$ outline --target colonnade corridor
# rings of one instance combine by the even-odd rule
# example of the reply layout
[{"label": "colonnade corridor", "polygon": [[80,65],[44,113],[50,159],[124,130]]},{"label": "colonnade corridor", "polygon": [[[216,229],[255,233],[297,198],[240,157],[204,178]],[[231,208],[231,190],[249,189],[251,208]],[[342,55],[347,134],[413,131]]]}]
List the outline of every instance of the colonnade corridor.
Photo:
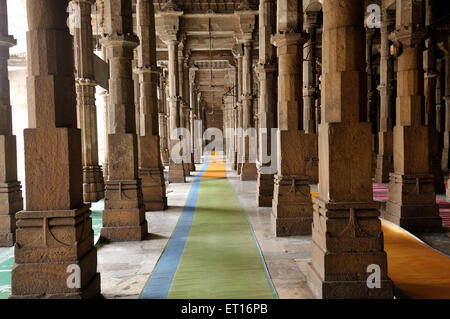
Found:
[{"label": "colonnade corridor", "polygon": [[330,299],[382,300],[397,305],[395,299],[450,299],[450,1],[433,0],[0,0],[0,300],[15,305],[25,303],[24,299],[92,299],[99,303],[128,299],[152,309],[163,307],[169,317],[228,317],[277,317],[282,305],[289,306],[295,315],[302,315],[302,300],[321,299],[326,309]]}]

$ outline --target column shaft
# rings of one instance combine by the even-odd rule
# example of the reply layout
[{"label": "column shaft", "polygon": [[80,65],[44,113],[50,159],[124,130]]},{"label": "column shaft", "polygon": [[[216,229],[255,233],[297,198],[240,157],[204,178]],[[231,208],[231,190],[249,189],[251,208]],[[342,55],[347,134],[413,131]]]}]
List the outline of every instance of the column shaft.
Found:
[{"label": "column shaft", "polygon": [[137,0],[137,30],[140,41],[140,45],[138,48],[138,65],[136,72],[139,77],[140,97],[139,104],[139,111],[140,119],[138,135],[139,155],[139,176],[142,182],[142,187],[144,202],[147,211],[157,211],[167,209],[167,201],[165,183],[160,153],[160,139],[158,131],[158,109],[157,88],[158,74],[156,56],[156,44],[155,21],[153,2],[149,0]]},{"label": "column shaft", "polygon": [[[373,201],[372,192],[372,138],[371,125],[367,120],[367,94],[365,64],[364,2],[357,0],[325,0],[323,8],[324,25],[323,30],[323,74],[321,122],[319,126],[319,197],[314,199],[314,207],[311,252],[312,260],[308,272],[308,283],[315,296],[322,298],[393,298],[393,286],[387,275],[387,259],[383,244],[383,235],[379,218],[379,204]],[[378,265],[381,287],[376,289],[368,288],[367,279],[371,273],[367,270],[370,265]]]},{"label": "column shaft", "polygon": [[259,207],[271,207],[273,198],[274,186],[274,178],[277,161],[272,162],[263,157],[276,154],[277,150],[272,148],[272,140],[277,138],[271,135],[272,129],[277,127],[277,94],[273,93],[277,91],[277,73],[278,69],[277,60],[276,49],[270,41],[271,35],[276,32],[276,1],[270,0],[260,1],[259,12],[259,63],[257,68],[259,83],[259,107],[258,111],[259,115],[259,142],[257,175],[257,187],[256,198]]},{"label": "column shaft", "polygon": [[278,49],[278,131],[277,152],[278,166],[275,178],[274,195],[272,206],[272,227],[277,236],[285,236],[311,234],[312,212],[312,204],[308,178],[306,171],[308,153],[306,150],[311,149],[316,140],[313,134],[306,134],[303,128],[303,99],[302,95],[303,63],[303,46],[309,37],[303,31],[303,19],[301,3],[293,0],[278,1],[278,25],[277,32],[272,38],[272,42]]},{"label": "column shaft", "polygon": [[[238,77],[237,93],[236,116],[236,126],[237,130],[242,129],[242,82],[243,78],[242,73],[242,56],[237,56],[237,67]],[[242,143],[242,137],[235,133],[236,138],[235,139],[236,148],[234,166],[234,170],[236,170],[238,175],[240,175],[242,166],[242,148],[243,150]]]},{"label": "column shaft", "polygon": [[134,95],[134,86],[132,70],[133,51],[139,43],[138,39],[132,32],[132,25],[131,0],[105,0],[105,27],[104,32],[106,36],[101,40],[101,44],[106,47],[110,66],[109,95],[108,173],[109,179],[105,182],[106,186],[105,199],[105,209],[103,213],[103,226],[101,230],[102,238],[111,241],[141,240],[145,238],[148,230],[143,199],[141,181],[138,176],[138,150],[136,130],[136,115]]},{"label": "column shaft", "polygon": [[392,114],[394,110],[393,91],[393,83],[392,85],[394,68],[393,60],[389,52],[390,43],[389,42],[389,36],[391,25],[395,23],[395,19],[385,8],[382,13],[381,29],[380,58],[380,84],[379,88],[380,94],[380,122],[378,136],[378,151],[376,161],[375,181],[381,183],[385,183],[389,181],[389,174],[393,168],[393,119]]},{"label": "column shaft", "polygon": [[316,116],[315,105],[318,88],[316,86],[316,44],[317,12],[306,12],[305,17],[306,21],[304,30],[309,34],[309,40],[304,44],[303,81],[303,100],[304,104],[303,113],[303,122],[305,134],[311,134],[316,142],[312,144],[310,149],[304,149],[307,154],[306,174],[308,177],[311,184],[318,184],[318,148],[317,141],[318,137],[316,133]]},{"label": "column shaft", "polygon": [[[16,213],[16,244],[14,252],[14,265],[11,275],[12,292],[10,298],[91,298],[98,297],[100,293],[100,275],[97,271],[97,251],[95,247],[89,206],[83,204],[81,153],[81,134],[77,126],[73,44],[65,18],[69,1],[27,0],[28,24],[27,41],[28,63],[27,92],[28,100],[29,128],[24,130],[26,193],[26,210]],[[67,284],[68,275],[67,268],[74,265],[79,266],[80,288],[72,287]]]},{"label": "column shaft", "polygon": [[396,114],[396,125],[394,129],[394,173],[390,173],[390,186],[389,199],[386,205],[385,218],[414,233],[431,232],[440,232],[442,225],[438,210],[434,188],[433,176],[430,172],[429,141],[429,131],[422,116],[424,105],[423,43],[425,35],[422,19],[423,15],[422,3],[411,0],[397,1],[397,14],[396,29],[391,36],[393,40],[401,44],[402,50],[398,58]]},{"label": "column shaft", "polygon": [[[243,43],[244,49],[244,55],[242,59],[242,101],[241,99],[242,107],[242,128],[244,132],[248,129],[254,128],[253,99],[253,79],[252,56],[252,49],[253,45],[251,41],[247,41]],[[255,162],[251,160],[250,152],[252,151],[250,146],[251,140],[250,136],[243,135],[242,144],[243,142],[243,149],[240,177],[241,181],[256,180],[257,178],[257,171]]]},{"label": "column shaft", "polygon": [[177,57],[178,53],[178,42],[174,40],[168,41],[168,55],[169,59],[168,66],[169,94],[168,100],[169,102],[169,130],[170,134],[169,137],[170,141],[169,145],[170,153],[169,176],[169,182],[174,183],[185,183],[185,175],[184,166],[177,155],[172,153],[173,149],[172,149],[176,143],[180,143],[179,139],[172,139],[172,131],[182,126],[181,125],[180,113],[181,103],[179,92],[179,74]]},{"label": "column shaft", "polygon": [[[424,62],[425,78],[424,85],[425,107],[425,124],[428,128],[429,134],[429,157],[431,172],[433,176],[434,186],[436,193],[444,193],[445,191],[444,177],[441,167],[442,163],[441,156],[442,150],[439,145],[440,135],[436,128],[436,91],[438,72],[437,74],[436,52],[437,48],[436,37],[436,29],[431,25],[433,21],[433,0],[426,0],[425,13],[426,17],[425,19],[429,34],[429,38],[425,41],[426,45],[426,50],[424,56]],[[448,149],[449,145],[448,135],[444,137],[444,149]],[[448,153],[444,155],[448,156]]]},{"label": "column shaft", "polygon": [[7,7],[6,0],[0,0],[0,247],[13,246],[15,241],[15,232],[16,226],[15,213],[23,209],[23,202],[20,182],[17,179],[17,157],[16,138],[13,134],[12,129],[12,111],[10,103],[10,90],[8,76],[8,70],[9,48],[17,43],[12,36],[8,36],[8,30]]},{"label": "column shaft", "polygon": [[159,130],[160,138],[160,146],[161,152],[162,162],[164,166],[169,166],[168,140],[167,131],[168,124],[167,123],[168,118],[167,103],[165,83],[166,81],[165,72],[164,70],[160,76],[159,93],[159,101],[160,105],[159,118],[160,132]]},{"label": "column shaft", "polygon": [[84,202],[96,202],[104,197],[104,185],[102,169],[98,162],[98,152],[97,117],[95,100],[96,82],[94,78],[93,49],[93,41],[91,19],[91,8],[94,1],[90,0],[72,0],[71,5],[79,14],[78,22],[74,27],[74,47],[75,57],[76,79],[77,104],[78,126],[81,130],[82,150],[83,182],[83,196]]}]

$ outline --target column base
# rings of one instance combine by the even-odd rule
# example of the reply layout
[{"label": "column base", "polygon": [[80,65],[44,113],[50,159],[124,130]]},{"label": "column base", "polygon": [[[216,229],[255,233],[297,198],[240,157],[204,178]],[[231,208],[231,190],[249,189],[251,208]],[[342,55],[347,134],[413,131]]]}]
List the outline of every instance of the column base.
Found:
[{"label": "column base", "polygon": [[272,207],[272,203],[274,191],[274,174],[262,174],[260,169],[258,169],[257,184],[257,191],[256,196],[257,202],[259,207]]},{"label": "column base", "polygon": [[442,232],[442,221],[439,215],[439,210],[435,200],[433,175],[429,174],[408,175],[404,175],[397,173],[390,173],[390,186],[389,199],[386,204],[386,210],[384,218],[415,234],[426,233]]},{"label": "column base", "polygon": [[309,185],[309,181],[307,176],[281,176],[275,175],[274,182],[274,192],[272,204],[272,210],[271,219],[272,229],[277,237],[287,236],[304,235],[311,234],[312,221],[313,215],[313,210]]},{"label": "column base", "polygon": [[[15,263],[11,275],[12,291],[10,299],[33,298],[45,299],[50,298],[96,298],[100,296],[100,276],[97,272],[97,251],[94,245],[94,238],[92,227],[91,213],[87,204],[77,209],[56,211],[22,211],[16,214],[17,222],[17,242],[15,246]],[[69,281],[77,275],[77,267],[80,275],[78,287],[70,287],[67,282],[76,284],[77,280]]]},{"label": "column base", "polygon": [[147,169],[139,168],[139,177],[141,177],[143,198],[146,211],[159,211],[167,209],[167,201],[165,183],[164,177],[162,169]]},{"label": "column base", "polygon": [[103,198],[104,198],[104,182],[102,170],[101,166],[96,165],[94,166],[83,166],[83,199],[85,203],[89,203],[96,202]]},{"label": "column base", "polygon": [[168,178],[169,183],[184,183],[186,182],[184,168],[183,164],[179,163],[179,164],[171,162],[169,167],[169,171]]},{"label": "column base", "polygon": [[389,182],[389,175],[393,168],[392,156],[377,155],[376,162],[376,167],[375,174],[374,178],[375,182],[381,183],[385,183]]},{"label": "column base", "polygon": [[0,247],[10,247],[14,245],[15,239],[15,232],[16,228],[15,213],[23,209],[23,201],[20,182],[16,181],[17,182],[4,183],[0,183]]},{"label": "column base", "polygon": [[140,180],[123,180],[119,181],[106,181],[105,209],[103,212],[103,226],[100,233],[102,240],[111,241],[139,241],[145,239],[148,229],[147,222],[145,218],[145,208],[143,204],[141,185]]},{"label": "column base", "polygon": [[[312,261],[308,268],[308,285],[315,296],[323,299],[349,298],[366,299],[364,298],[393,299],[393,284],[387,275],[387,257],[384,251],[384,243],[379,216],[379,203],[371,201],[365,202],[327,202],[319,198],[315,198],[313,220],[311,251],[312,255]],[[367,281],[374,272],[368,267],[374,265],[379,266],[380,288],[368,288]]]},{"label": "column base", "polygon": [[382,289],[372,288],[374,289],[369,289],[365,280],[355,281],[323,281],[317,273],[311,263],[308,263],[307,267],[308,273],[307,272],[308,279],[307,283],[314,297],[318,299],[393,299],[393,282],[389,279],[380,281]]},{"label": "column base", "polygon": [[242,181],[246,181],[257,180],[257,172],[256,165],[255,163],[251,163],[245,162],[240,165],[241,169],[240,176],[240,180]]}]

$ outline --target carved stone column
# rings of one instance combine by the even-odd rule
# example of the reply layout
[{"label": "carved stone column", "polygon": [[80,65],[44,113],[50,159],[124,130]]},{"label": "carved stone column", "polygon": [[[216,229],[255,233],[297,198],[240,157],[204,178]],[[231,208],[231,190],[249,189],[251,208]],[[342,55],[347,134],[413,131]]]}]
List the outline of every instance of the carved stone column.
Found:
[{"label": "carved stone column", "polygon": [[[271,207],[273,198],[274,186],[274,173],[270,169],[278,164],[270,162],[263,164],[263,154],[267,156],[276,153],[277,149],[271,149],[272,140],[277,138],[271,134],[272,128],[277,128],[277,93],[277,70],[278,72],[276,49],[271,43],[270,38],[276,31],[276,1],[272,0],[261,0],[259,8],[259,64],[257,67],[258,77],[260,85],[259,94],[259,138],[260,144],[258,157],[260,163],[257,168],[257,187],[256,198],[259,207]],[[262,141],[265,145],[261,145]]]},{"label": "carved stone column", "polygon": [[[136,47],[133,51],[132,69],[133,71],[132,76],[133,80],[134,96],[135,118],[136,126],[136,131],[139,137],[140,129],[140,94],[141,96],[140,87],[139,75],[136,71],[137,66],[138,68],[138,51]],[[140,159],[140,152],[138,152],[138,162]],[[138,142],[138,151],[139,149],[139,140]]]},{"label": "carved stone column", "polygon": [[139,176],[142,182],[142,188],[144,203],[147,211],[157,211],[167,209],[167,201],[165,183],[160,153],[160,139],[158,129],[157,83],[158,79],[159,71],[156,64],[156,46],[155,19],[153,2],[149,0],[137,0],[137,30],[140,41],[140,45],[138,48],[138,66],[135,72],[139,75],[140,97],[140,122],[138,134],[139,154]]},{"label": "carved stone column", "polygon": [[[238,83],[237,92],[236,115],[236,130],[242,129],[242,83],[243,77],[242,72],[242,56],[236,54],[237,66],[237,77]],[[236,170],[238,175],[240,175],[242,166],[241,164],[242,158],[242,148],[243,150],[242,142],[243,142],[241,137],[239,134],[235,134],[235,143],[236,147],[234,164],[233,169]]]},{"label": "carved stone column", "polygon": [[[255,25],[255,13],[251,10],[249,5],[241,5],[240,10],[235,13],[239,16],[240,26],[240,33],[238,37],[239,43],[241,43],[243,47],[242,66],[242,89],[241,93],[242,117],[242,128],[244,132],[248,129],[255,128],[254,124],[253,101],[254,97],[253,90],[253,68],[252,64],[253,38],[253,33]],[[257,179],[257,171],[255,162],[251,163],[250,152],[250,137],[243,134],[242,139],[242,152],[239,167],[240,165],[240,178],[242,181],[255,180]]]},{"label": "carved stone column", "polygon": [[306,234],[311,234],[312,215],[313,211],[308,177],[306,173],[307,159],[308,154],[305,150],[310,149],[315,142],[314,134],[306,134],[303,129],[303,109],[302,86],[303,58],[303,45],[309,37],[303,32],[303,19],[301,3],[293,0],[278,1],[277,14],[278,21],[277,32],[272,38],[272,42],[278,49],[278,130],[278,169],[275,178],[274,195],[272,209],[272,227],[277,236],[286,236]]},{"label": "carved stone column", "polygon": [[[253,45],[251,41],[243,42],[244,51],[244,55],[242,59],[243,81],[242,100],[242,127],[244,132],[248,129],[254,127],[253,106],[253,79],[252,56],[252,47]],[[244,135],[242,140],[243,146],[243,152],[241,162],[240,178],[242,181],[253,180],[257,180],[257,172],[255,163],[250,162],[250,138]]]},{"label": "carved stone column", "polygon": [[[311,250],[313,258],[308,271],[308,284],[315,296],[319,298],[393,298],[393,285],[387,276],[387,259],[384,250],[383,235],[379,218],[379,203],[373,202],[371,170],[372,166],[371,124],[366,121],[367,98],[364,47],[365,43],[364,18],[364,2],[359,0],[325,0],[323,8],[324,25],[323,43],[322,106],[319,130],[319,197],[314,199],[314,213]],[[380,288],[369,288],[367,282],[369,265],[379,266]]]},{"label": "carved stone column", "polygon": [[96,202],[104,197],[104,184],[101,166],[99,166],[98,157],[97,118],[95,100],[96,82],[94,78],[93,49],[93,41],[91,19],[91,7],[94,2],[93,0],[72,0],[70,3],[79,16],[78,20],[74,28],[74,46],[75,58],[76,80],[77,104],[78,126],[81,130],[82,138],[83,191],[84,202]]},{"label": "carved stone column", "polygon": [[103,100],[104,110],[103,108],[104,122],[104,159],[102,167],[103,169],[103,176],[105,182],[109,179],[108,172],[108,151],[109,147],[108,145],[109,123],[109,91],[105,91],[101,93]]},{"label": "carved stone column", "polygon": [[396,116],[396,125],[394,129],[394,173],[390,173],[390,186],[389,199],[386,206],[385,218],[414,233],[435,232],[441,231],[442,225],[437,206],[433,180],[433,176],[430,172],[429,147],[429,132],[427,127],[423,125],[422,112],[424,105],[423,45],[425,32],[422,21],[423,15],[422,2],[410,0],[397,1],[397,14],[396,29],[391,35],[392,40],[400,47],[400,53],[398,57]]},{"label": "carved stone column", "polygon": [[166,92],[166,74],[164,70],[160,76],[159,93],[159,101],[160,105],[159,118],[159,123],[160,127],[159,131],[160,137],[160,148],[161,152],[162,162],[164,166],[168,166],[169,164],[168,136],[167,134],[168,130],[168,110]]},{"label": "carved stone column", "polygon": [[[184,43],[181,40],[178,47],[178,87],[180,99],[179,109],[180,121],[179,128],[187,128],[186,124],[188,120],[186,110],[189,107],[186,101],[185,78],[186,73],[185,62],[185,58],[183,52]],[[189,162],[183,161],[183,165],[185,177],[190,175],[190,167]],[[182,140],[182,144],[187,142]]]},{"label": "carved stone column", "polygon": [[311,147],[311,149],[304,149],[307,154],[307,161],[306,174],[309,178],[309,182],[312,184],[318,184],[318,150],[315,113],[315,102],[317,93],[316,74],[316,38],[317,18],[318,12],[307,12],[305,15],[305,22],[304,29],[309,35],[309,40],[304,44],[303,81],[303,100],[304,104],[303,119],[304,130],[306,134],[311,134],[316,142]]},{"label": "carved stone column", "polygon": [[[68,0],[51,1],[43,0],[27,0],[28,30],[27,34],[28,68],[27,86],[29,123],[29,128],[24,130],[26,190],[26,211],[21,211],[16,214],[16,243],[14,253],[14,265],[11,275],[12,292],[10,298],[91,298],[98,297],[100,293],[100,276],[97,272],[97,251],[95,247],[89,205],[83,205],[81,151],[81,134],[77,126],[73,46],[73,41],[66,23]],[[75,277],[79,272],[80,288],[67,285],[70,270]]]},{"label": "carved stone column", "polygon": [[365,49],[366,62],[367,84],[367,97],[366,120],[371,123],[372,137],[372,143],[371,141],[372,149],[372,176],[375,176],[377,151],[376,148],[378,145],[377,139],[378,135],[377,128],[377,102],[376,98],[378,93],[373,74],[373,58],[372,53],[375,34],[375,29],[366,27],[366,37],[365,35],[366,43]]},{"label": "carved stone column", "polygon": [[[429,157],[431,172],[433,176],[435,192],[438,193],[444,193],[445,191],[444,177],[441,167],[441,151],[439,143],[440,135],[436,128],[436,93],[437,79],[438,75],[436,61],[436,52],[437,48],[436,37],[436,28],[432,25],[433,19],[433,13],[432,0],[426,0],[425,19],[429,34],[429,38],[425,41],[427,49],[424,52],[424,62],[425,78],[424,85],[425,107],[425,124],[428,128],[429,134]],[[449,144],[448,135],[444,137],[444,144]]]},{"label": "carved stone column", "polygon": [[105,0],[105,36],[100,43],[107,48],[110,70],[109,88],[110,88],[108,149],[109,178],[106,182],[105,203],[105,209],[103,213],[103,226],[101,230],[101,237],[110,241],[127,241],[144,239],[147,233],[147,222],[145,218],[145,207],[143,202],[141,181],[138,176],[138,150],[136,129],[135,105],[132,72],[133,51],[139,43],[137,36],[133,34],[131,0]]},{"label": "carved stone column", "polygon": [[[450,159],[448,154],[450,146],[450,35],[447,36],[447,41],[444,42],[445,50],[445,94],[444,98],[445,104],[445,116],[444,139],[444,146],[442,158],[442,168],[449,170],[449,163]],[[450,192],[449,185],[447,182],[447,188],[446,192],[447,198],[450,198]],[[446,157],[444,157],[444,153],[446,153]]]},{"label": "carved stone column", "polygon": [[23,209],[23,202],[20,182],[17,179],[17,159],[16,138],[13,134],[12,129],[12,112],[10,102],[10,92],[8,76],[8,70],[9,48],[16,44],[16,40],[8,34],[8,30],[7,7],[6,0],[0,0],[0,156],[0,247],[10,246],[14,245],[16,224],[15,219],[15,213]]},{"label": "carved stone column", "polygon": [[197,133],[196,131],[195,122],[198,118],[197,111],[197,105],[198,101],[197,94],[197,68],[193,67],[189,71],[189,89],[190,111],[189,115],[190,117],[190,130],[191,138],[190,145],[192,153],[191,158],[192,164],[191,168],[195,171],[195,165],[199,159],[195,157],[195,153],[194,151],[196,142],[195,139]]},{"label": "carved stone column", "polygon": [[442,154],[442,169],[446,171],[450,170],[450,113],[450,63],[446,61],[450,61],[450,35],[447,40],[448,41],[444,41],[443,50],[445,53],[445,69],[441,67],[441,69],[445,71],[441,73],[441,76],[445,77],[442,82],[444,83],[445,87],[443,90],[444,92],[444,96],[442,99],[441,91],[435,95],[437,100],[439,94],[443,101],[444,99],[445,105],[440,107],[444,110],[441,110],[444,115],[445,113],[444,122],[444,126],[442,131],[444,136],[444,144]]},{"label": "carved stone column", "polygon": [[188,132],[190,133],[191,137],[187,142],[186,146],[190,148],[190,153],[189,157],[190,157],[189,161],[186,163],[188,168],[189,174],[191,171],[195,171],[195,167],[193,154],[192,141],[193,130],[192,121],[192,106],[190,96],[190,79],[189,60],[189,56],[185,56],[185,61],[183,65],[184,69],[183,78],[183,86],[184,94],[183,94],[185,102],[184,114],[185,122],[185,126]]},{"label": "carved stone column", "polygon": [[[182,127],[180,118],[181,100],[179,94],[179,87],[178,76],[179,78],[177,57],[178,53],[178,42],[175,40],[171,40],[166,44],[168,45],[169,61],[168,67],[169,91],[169,128],[170,132],[179,127]],[[171,154],[169,169],[169,182],[176,183],[185,183],[185,174],[186,174],[183,163],[175,163],[174,158],[175,154]],[[180,143],[178,139],[173,139],[169,136],[170,139],[169,148],[171,152],[173,147],[176,143]]]},{"label": "carved stone column", "polygon": [[[108,174],[108,153],[109,145],[108,141],[109,127],[109,91],[105,91],[101,93],[101,95],[103,99],[103,104],[104,110],[103,108],[104,116],[104,158],[102,167],[103,169],[103,175],[104,181],[108,180],[109,179]],[[102,59],[107,63],[108,63],[107,52],[106,48],[102,45]]]},{"label": "carved stone column", "polygon": [[389,39],[389,35],[392,24],[395,24],[395,12],[391,12],[383,7],[380,34],[381,32],[380,55],[380,84],[379,88],[380,94],[380,123],[378,135],[378,151],[376,163],[375,181],[381,183],[385,183],[389,181],[389,174],[393,168],[393,109],[393,86],[392,82],[394,69],[394,63],[389,51],[390,46]]}]

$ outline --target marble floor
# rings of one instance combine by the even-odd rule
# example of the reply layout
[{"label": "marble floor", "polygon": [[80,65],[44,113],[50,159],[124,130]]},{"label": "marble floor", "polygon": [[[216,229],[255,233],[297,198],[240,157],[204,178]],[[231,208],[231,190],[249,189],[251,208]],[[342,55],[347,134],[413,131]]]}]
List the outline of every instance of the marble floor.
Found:
[{"label": "marble floor", "polygon": [[[163,212],[147,212],[146,216],[149,224],[149,238],[141,242],[110,243],[100,246],[98,250],[98,270],[101,274],[101,288],[104,298],[138,298],[161,255],[175,227],[180,216],[192,182],[197,172],[192,172],[186,184],[170,184],[167,189],[169,209]],[[311,294],[306,285],[304,268],[310,257],[310,236],[298,236],[286,238],[275,238],[270,229],[270,208],[260,208],[256,206],[256,181],[246,182],[240,182],[238,174],[228,169],[227,174],[231,183],[235,189],[240,201],[248,216],[279,298],[311,298]],[[202,165],[198,165],[198,171]]]},{"label": "marble floor", "polygon": [[[187,177],[187,184],[168,184],[167,191],[169,209],[165,211],[146,213],[150,234],[146,240],[139,242],[131,242],[99,244],[98,249],[98,270],[101,275],[101,288],[104,298],[138,298],[154,268],[162,254],[183,210],[191,186],[197,172],[191,172],[193,176]],[[241,181],[236,173],[227,166],[227,176],[237,195],[243,208],[246,212],[279,298],[301,299],[312,298],[312,294],[307,286],[306,277],[306,266],[311,257],[310,248],[311,236],[297,236],[281,238],[276,238],[271,231],[270,208],[263,208],[257,207],[256,196],[256,181]],[[422,238],[437,249],[449,254],[450,240],[449,233],[443,233],[436,237]],[[9,248],[0,248],[0,253],[5,250]],[[203,165],[197,165],[198,172]],[[313,184],[312,189],[318,188]]]}]

